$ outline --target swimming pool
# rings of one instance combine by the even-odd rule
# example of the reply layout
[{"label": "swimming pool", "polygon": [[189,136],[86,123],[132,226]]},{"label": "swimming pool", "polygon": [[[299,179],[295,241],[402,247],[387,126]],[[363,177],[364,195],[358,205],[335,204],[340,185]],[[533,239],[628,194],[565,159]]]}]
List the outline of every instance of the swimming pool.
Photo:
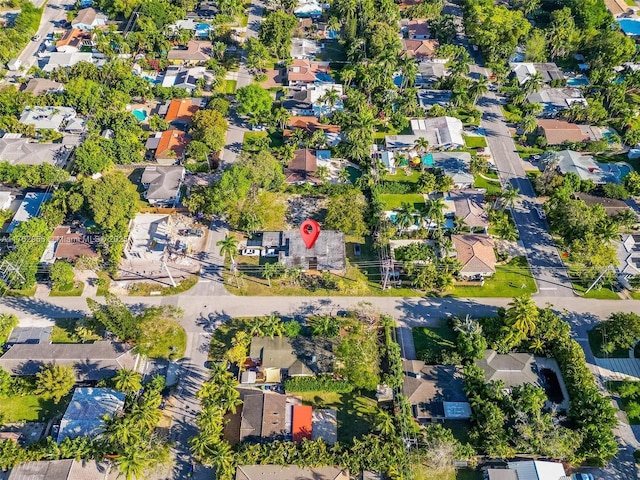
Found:
[{"label": "swimming pool", "polygon": [[621,29],[625,34],[630,35],[640,35],[640,21],[633,19],[628,19],[624,18],[626,19],[621,19],[617,20],[619,24]]},{"label": "swimming pool", "polygon": [[147,119],[147,114],[146,110],[140,109],[133,109],[131,113],[135,116],[137,120],[141,122]]},{"label": "swimming pool", "polygon": [[572,77],[567,80],[567,85],[570,86],[585,86],[590,84],[589,79],[583,76],[578,76],[580,77]]},{"label": "swimming pool", "polygon": [[623,164],[618,164],[619,172],[619,179],[622,180],[632,171],[632,169],[629,165]]}]

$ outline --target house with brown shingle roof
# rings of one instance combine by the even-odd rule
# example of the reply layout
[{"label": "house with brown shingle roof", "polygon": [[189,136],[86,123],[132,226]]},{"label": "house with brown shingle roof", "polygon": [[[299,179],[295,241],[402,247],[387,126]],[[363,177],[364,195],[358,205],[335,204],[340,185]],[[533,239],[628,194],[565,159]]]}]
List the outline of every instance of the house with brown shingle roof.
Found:
[{"label": "house with brown shingle roof", "polygon": [[195,64],[209,60],[211,58],[212,44],[208,41],[197,41],[193,40],[188,42],[187,46],[175,48],[169,51],[166,58],[172,63]]},{"label": "house with brown shingle roof", "polygon": [[284,170],[286,184],[298,184],[309,183],[314,184],[318,183],[315,173],[317,170],[317,158],[314,150],[305,148],[296,150],[293,158]]},{"label": "house with brown shingle roof", "polygon": [[71,232],[70,226],[59,226],[54,229],[51,240],[54,242],[54,251],[55,259],[61,259],[70,261],[74,261],[79,257],[99,257],[100,255],[97,251],[98,242],[96,237],[84,233],[76,232]]},{"label": "house with brown shingle roof", "polygon": [[319,129],[326,134],[336,134],[340,133],[341,129],[338,125],[322,124],[317,117],[311,116],[291,116],[287,122],[283,133],[285,138],[290,136],[295,129],[302,129],[311,134]]},{"label": "house with brown shingle roof", "polygon": [[97,12],[94,8],[86,8],[79,11],[75,19],[73,19],[71,23],[73,28],[89,31],[106,25],[107,21],[107,17],[105,14]]},{"label": "house with brown shingle roof", "polygon": [[237,467],[235,480],[350,480],[349,471],[336,467],[314,467],[304,468],[292,465],[287,466],[271,465],[240,465]]},{"label": "house with brown shingle roof", "polygon": [[430,36],[430,31],[427,19],[413,19],[408,22],[407,29],[409,39],[419,39],[417,40],[428,39]]},{"label": "house with brown shingle roof", "polygon": [[171,165],[180,161],[183,157],[187,146],[189,142],[185,133],[179,130],[168,130],[161,133],[154,155],[155,160],[162,165]]},{"label": "house with brown shingle roof", "polygon": [[489,222],[487,213],[484,209],[484,195],[483,190],[473,189],[450,190],[449,195],[454,204],[455,216],[461,219],[465,225],[473,229],[477,228],[482,229],[485,233],[489,226]]},{"label": "house with brown shingle roof", "polygon": [[410,57],[422,60],[435,58],[435,53],[439,46],[439,42],[434,39],[402,39],[403,46],[402,53]]},{"label": "house with brown shingle roof", "polygon": [[588,135],[584,133],[578,125],[563,120],[549,119],[540,119],[538,122],[538,127],[540,131],[544,136],[547,142],[547,145],[560,145],[569,142],[580,142],[587,141],[590,139]]},{"label": "house with brown shingle roof", "polygon": [[490,276],[494,274],[496,270],[495,266],[496,258],[494,250],[495,245],[493,240],[488,235],[476,234],[466,234],[462,235],[452,235],[451,239],[455,248],[456,256],[462,267],[459,274],[464,277],[486,276]]}]

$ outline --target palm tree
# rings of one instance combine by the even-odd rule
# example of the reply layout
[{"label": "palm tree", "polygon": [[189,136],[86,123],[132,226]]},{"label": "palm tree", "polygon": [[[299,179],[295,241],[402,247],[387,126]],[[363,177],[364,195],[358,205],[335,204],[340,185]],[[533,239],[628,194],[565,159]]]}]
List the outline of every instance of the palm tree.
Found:
[{"label": "palm tree", "polygon": [[414,141],[414,146],[420,153],[424,153],[428,151],[429,149],[429,142],[425,138],[421,136]]},{"label": "palm tree", "polygon": [[232,264],[235,265],[235,257],[238,253],[238,240],[234,237],[228,234],[227,234],[224,239],[217,242],[216,245],[221,247],[220,249],[220,253],[225,259],[229,257]]},{"label": "palm tree", "polygon": [[332,88],[325,92],[325,94],[320,97],[319,101],[324,104],[329,106],[329,111],[332,112],[334,107],[340,99],[340,95],[338,91]]},{"label": "palm tree", "polygon": [[125,368],[118,370],[118,371],[112,380],[113,384],[116,389],[125,393],[133,393],[139,391],[142,387],[141,382],[143,377],[138,373],[132,370],[124,369]]},{"label": "palm tree", "polygon": [[501,192],[500,197],[504,202],[503,207],[507,205],[513,210],[515,202],[519,195],[519,189],[514,187],[510,184]]},{"label": "palm tree", "polygon": [[343,183],[348,183],[350,180],[350,176],[349,172],[346,168],[342,168],[339,173],[338,176],[338,180],[342,182]]},{"label": "palm tree", "polygon": [[280,128],[280,130],[284,130],[285,127],[290,118],[290,114],[288,110],[282,107],[279,107],[273,111],[272,116],[273,114],[273,119]]},{"label": "palm tree", "polygon": [[302,144],[306,137],[306,133],[303,129],[299,128],[295,128],[289,137],[289,141],[293,144],[297,146],[301,144]]},{"label": "palm tree", "polygon": [[263,323],[263,327],[264,335],[273,338],[276,336],[281,337],[284,333],[284,325],[281,318],[277,317],[274,313],[272,313],[264,319]]},{"label": "palm tree", "polygon": [[226,49],[226,44],[223,42],[217,41],[212,44],[212,52],[214,55],[218,60],[222,60]]},{"label": "palm tree", "polygon": [[440,197],[436,197],[428,200],[426,204],[426,209],[428,213],[429,218],[436,223],[436,230],[440,230],[440,227],[444,220],[444,216],[442,211],[445,207],[444,200]]},{"label": "palm tree", "polygon": [[418,66],[414,58],[410,57],[403,57],[400,62],[399,66],[403,76],[402,81],[401,88],[405,89],[410,86],[413,86],[416,80],[416,77],[419,71]]},{"label": "palm tree", "polygon": [[542,86],[544,82],[541,73],[537,71],[526,80],[522,86],[521,90],[527,94],[538,92]]},{"label": "palm tree", "polygon": [[326,182],[329,176],[329,168],[325,166],[319,166],[316,171],[316,175],[319,180],[323,183],[327,183]]},{"label": "palm tree", "polygon": [[603,222],[599,223],[595,231],[596,236],[604,243],[608,243],[612,240],[618,238],[619,234],[619,228],[618,223],[614,220],[610,220]]},{"label": "palm tree", "polygon": [[54,403],[59,403],[62,398],[69,393],[75,384],[75,374],[73,368],[69,366],[57,364],[48,364],[42,366],[36,376],[36,387],[34,392],[41,395],[46,399],[53,399]]},{"label": "palm tree", "polygon": [[476,104],[479,97],[487,93],[489,89],[488,85],[488,81],[485,76],[481,76],[477,81],[472,82],[468,89],[468,95],[471,100],[473,105]]},{"label": "palm tree", "polygon": [[519,125],[522,131],[525,135],[534,132],[537,128],[537,120],[535,116],[528,114],[522,117]]},{"label": "palm tree", "polygon": [[379,409],[376,415],[376,428],[382,435],[389,436],[393,435],[395,431],[395,425],[394,418],[387,412],[383,410]]},{"label": "palm tree", "polygon": [[401,205],[400,209],[397,210],[395,222],[399,230],[404,230],[414,224],[414,217],[415,209],[411,204],[403,202]]},{"label": "palm tree", "polygon": [[525,338],[531,335],[535,332],[539,315],[538,308],[529,295],[525,295],[513,299],[510,303],[505,315],[505,324],[518,334]]},{"label": "palm tree", "polygon": [[482,328],[478,321],[474,320],[467,314],[464,320],[454,319],[454,331],[470,334],[481,335],[482,333]]},{"label": "palm tree", "polygon": [[153,459],[147,449],[141,448],[137,445],[129,445],[118,456],[115,460],[115,462],[120,472],[127,480],[131,480],[135,478],[142,478],[146,470],[153,466]]},{"label": "palm tree", "polygon": [[356,73],[355,69],[353,67],[347,66],[341,70],[340,75],[341,80],[345,85],[345,86],[349,87],[352,81],[355,79]]}]

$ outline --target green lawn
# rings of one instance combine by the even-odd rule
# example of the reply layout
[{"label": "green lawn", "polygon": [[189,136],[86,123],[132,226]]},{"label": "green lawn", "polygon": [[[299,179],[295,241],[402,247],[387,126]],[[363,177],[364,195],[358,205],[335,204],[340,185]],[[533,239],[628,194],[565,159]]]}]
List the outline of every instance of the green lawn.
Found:
[{"label": "green lawn", "polygon": [[620,300],[620,296],[615,292],[607,285],[599,284],[594,287],[586,294],[584,293],[590,285],[591,283],[587,284],[579,282],[574,281],[570,272],[570,277],[572,280],[573,287],[577,294],[581,295],[585,298],[593,299],[597,299]]},{"label": "green lawn", "polygon": [[629,358],[629,353],[628,349],[617,349],[612,352],[606,355],[602,350],[603,336],[598,328],[594,328],[588,331],[588,336],[589,344],[592,352],[595,357],[602,358]]},{"label": "green lawn", "polygon": [[156,283],[134,283],[129,286],[129,295],[136,296],[151,296],[152,292],[160,292],[161,296],[175,295],[186,291],[196,285],[198,278],[196,275],[191,275],[185,279],[175,287],[169,286],[162,286]]},{"label": "green lawn", "polygon": [[401,207],[402,203],[408,203],[415,208],[419,208],[425,204],[424,196],[420,194],[380,194],[380,200],[384,205],[383,210],[391,210],[396,209]]},{"label": "green lawn", "polygon": [[629,296],[630,295],[632,299],[639,300],[640,300],[640,292],[629,292]]},{"label": "green lawn", "polygon": [[323,42],[323,47],[322,51],[318,54],[318,58],[323,61],[336,62],[340,63],[339,68],[343,67],[346,60],[346,55],[343,46],[336,40],[327,40]]},{"label": "green lawn", "polygon": [[[516,257],[506,264],[496,266],[496,272],[492,278],[485,280],[484,286],[480,287],[454,287],[448,290],[446,294],[456,297],[502,297],[511,298],[525,294],[535,293],[537,289],[525,256]],[[525,288],[521,288],[524,284]]]},{"label": "green lawn", "polygon": [[469,135],[464,137],[465,145],[468,148],[482,148],[487,147],[487,142],[484,136]]},{"label": "green lawn", "polygon": [[253,318],[254,317],[237,317],[226,321],[216,328],[211,338],[209,353],[209,360],[216,362],[222,361],[226,352],[232,345],[232,340],[238,331],[246,331],[249,329],[249,325]]},{"label": "green lawn", "polygon": [[237,82],[237,80],[227,79],[225,79],[219,88],[219,92],[226,94],[234,94],[236,90]]},{"label": "green lawn", "polygon": [[27,395],[23,396],[11,396],[4,398],[0,402],[0,417],[6,423],[10,423],[26,421],[40,421],[48,419],[65,409],[67,402],[63,400],[57,405],[51,400],[44,400],[41,396],[35,395]]},{"label": "green lawn", "polygon": [[108,273],[104,271],[98,271],[97,274],[98,278],[102,281],[102,285],[98,286],[96,294],[98,296],[105,296],[108,291],[109,291],[111,280]]},{"label": "green lawn", "polygon": [[84,282],[76,282],[72,289],[67,290],[63,290],[55,288],[52,288],[50,292],[50,296],[64,297],[75,296],[81,296],[84,288]]},{"label": "green lawn", "polygon": [[177,360],[183,357],[186,349],[186,331],[177,321],[166,319],[153,319],[141,325],[142,334],[137,343],[150,349],[145,354],[150,358],[157,358]]},{"label": "green lawn", "polygon": [[456,470],[456,480],[483,480],[483,474],[479,471],[466,468]]},{"label": "green lawn", "polygon": [[370,432],[372,428],[377,410],[377,404],[375,400],[358,392],[354,391],[349,393],[323,392],[286,392],[289,394],[301,397],[305,404],[311,405],[315,408],[332,408],[337,409],[338,435],[338,442],[351,443],[354,437],[358,438]]},{"label": "green lawn", "polygon": [[412,329],[412,333],[417,357],[425,360],[430,358],[434,359],[439,358],[443,350],[450,351],[455,350],[455,344],[456,334],[451,327],[445,325],[438,327],[420,327]]},{"label": "green lawn", "polygon": [[500,182],[498,180],[494,181],[490,181],[478,175],[474,176],[474,188],[482,188],[486,189],[487,195],[498,195],[502,191]]},{"label": "green lawn", "polygon": [[404,169],[399,169],[396,174],[392,175],[388,174],[384,176],[384,181],[391,181],[405,183],[417,183],[421,172],[417,170],[413,170],[410,175],[406,175]]}]

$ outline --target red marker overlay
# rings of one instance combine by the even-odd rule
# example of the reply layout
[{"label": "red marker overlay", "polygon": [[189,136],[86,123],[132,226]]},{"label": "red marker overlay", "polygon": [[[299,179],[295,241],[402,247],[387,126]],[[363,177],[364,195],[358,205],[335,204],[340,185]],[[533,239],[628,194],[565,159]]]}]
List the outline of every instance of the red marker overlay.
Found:
[{"label": "red marker overlay", "polygon": [[320,227],[319,223],[311,219],[307,219],[301,224],[300,228],[300,232],[307,249],[311,249],[317,240],[320,233]]}]

